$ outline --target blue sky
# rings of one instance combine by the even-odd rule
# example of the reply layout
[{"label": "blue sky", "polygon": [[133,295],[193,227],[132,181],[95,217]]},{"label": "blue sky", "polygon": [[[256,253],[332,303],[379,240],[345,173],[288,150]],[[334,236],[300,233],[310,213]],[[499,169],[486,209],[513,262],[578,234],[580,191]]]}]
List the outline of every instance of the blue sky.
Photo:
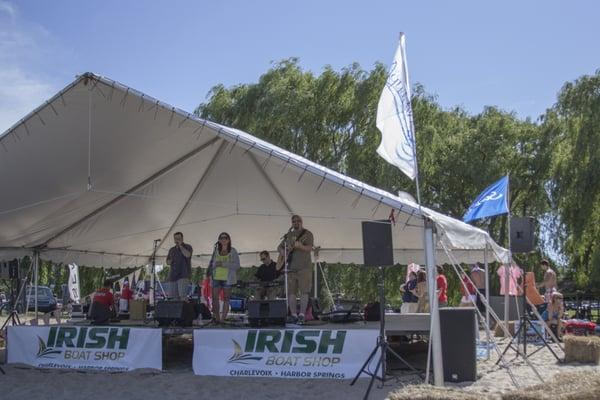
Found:
[{"label": "blue sky", "polygon": [[210,88],[219,83],[230,85],[253,82],[275,61],[290,57],[299,57],[303,67],[318,73],[327,64],[339,69],[356,61],[369,70],[377,60],[389,65],[394,53],[399,31],[406,32],[409,69],[412,83],[419,82],[447,108],[460,104],[471,113],[480,112],[485,105],[496,105],[524,117],[536,118],[554,103],[558,91],[564,83],[600,68],[600,22],[600,2],[596,1],[417,1],[174,1],[14,1],[0,0],[0,133],[83,72],[90,71],[112,78],[191,112],[204,99]]}]

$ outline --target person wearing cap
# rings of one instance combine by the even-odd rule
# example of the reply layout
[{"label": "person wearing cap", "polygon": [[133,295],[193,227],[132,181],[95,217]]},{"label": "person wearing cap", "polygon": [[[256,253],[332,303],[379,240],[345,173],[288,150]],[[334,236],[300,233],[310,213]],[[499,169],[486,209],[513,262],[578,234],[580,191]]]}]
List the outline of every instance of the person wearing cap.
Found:
[{"label": "person wearing cap", "polygon": [[560,341],[560,334],[562,330],[562,317],[564,313],[563,295],[560,292],[554,291],[550,297],[550,301],[547,306],[546,310],[542,314],[542,319],[546,322],[548,326],[555,334]]},{"label": "person wearing cap", "polygon": [[[292,215],[291,220],[292,226],[284,236],[278,247],[279,257],[280,260],[288,263],[287,268],[288,302],[290,315],[292,322],[304,323],[305,319],[305,313],[308,307],[309,301],[309,296],[312,289],[312,262],[311,255],[314,244],[314,237],[312,232],[303,227],[303,221],[300,215]],[[297,310],[297,295],[300,294],[300,311]]]}]

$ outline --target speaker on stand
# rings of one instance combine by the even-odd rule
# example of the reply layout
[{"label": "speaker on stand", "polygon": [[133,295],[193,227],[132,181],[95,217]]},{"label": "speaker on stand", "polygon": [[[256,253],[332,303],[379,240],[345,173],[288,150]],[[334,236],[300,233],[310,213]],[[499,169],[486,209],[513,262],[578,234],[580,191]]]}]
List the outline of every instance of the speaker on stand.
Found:
[{"label": "speaker on stand", "polygon": [[534,251],[535,247],[535,219],[531,217],[512,217],[510,221],[510,228],[511,250],[514,253],[528,253]]}]

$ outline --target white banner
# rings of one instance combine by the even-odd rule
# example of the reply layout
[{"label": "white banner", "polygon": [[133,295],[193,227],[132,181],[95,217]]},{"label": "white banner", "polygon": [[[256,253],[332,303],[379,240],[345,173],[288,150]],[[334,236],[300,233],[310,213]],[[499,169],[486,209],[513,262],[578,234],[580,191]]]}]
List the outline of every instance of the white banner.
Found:
[{"label": "white banner", "polygon": [[128,371],[139,368],[162,369],[162,333],[160,329],[101,326],[9,326],[7,342],[7,363],[21,363],[40,368],[53,368],[76,369],[110,371]]},{"label": "white banner", "polygon": [[78,304],[80,300],[80,290],[79,281],[78,266],[74,263],[68,265],[69,269],[69,274],[68,285],[69,295],[72,301]]},{"label": "white banner", "polygon": [[[206,329],[194,331],[193,371],[197,375],[256,377],[302,378],[349,379],[356,375],[376,345],[378,331],[367,329],[345,330],[295,329],[269,329],[229,330]],[[379,356],[377,354],[370,366],[373,371]]]}]

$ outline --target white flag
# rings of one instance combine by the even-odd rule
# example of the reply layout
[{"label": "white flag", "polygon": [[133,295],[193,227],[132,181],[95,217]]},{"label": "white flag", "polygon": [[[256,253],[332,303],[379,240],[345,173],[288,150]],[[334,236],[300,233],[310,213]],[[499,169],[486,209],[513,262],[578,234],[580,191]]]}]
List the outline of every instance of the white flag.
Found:
[{"label": "white flag", "polygon": [[80,300],[80,290],[79,283],[78,266],[75,264],[69,264],[69,271],[68,288],[70,297],[72,301],[78,304]]},{"label": "white flag", "polygon": [[382,140],[377,150],[378,154],[389,163],[396,166],[411,179],[415,179],[416,173],[415,139],[411,101],[411,97],[405,51],[405,36],[401,33],[400,42],[390,69],[388,77],[383,91],[379,99],[376,124],[382,135]]}]

